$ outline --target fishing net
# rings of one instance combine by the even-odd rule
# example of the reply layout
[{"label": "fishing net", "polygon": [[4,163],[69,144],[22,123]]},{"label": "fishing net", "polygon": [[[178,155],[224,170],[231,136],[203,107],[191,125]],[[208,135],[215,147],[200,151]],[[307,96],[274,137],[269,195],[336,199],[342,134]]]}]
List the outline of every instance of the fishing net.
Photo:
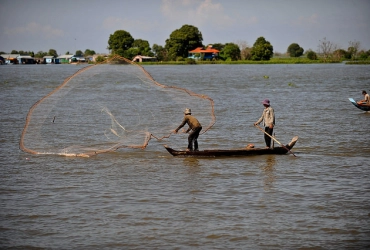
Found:
[{"label": "fishing net", "polygon": [[156,82],[153,78],[143,67],[124,58],[115,56],[105,62],[85,67],[66,79],[59,87],[38,101],[30,108],[20,140],[20,147],[23,151],[34,154],[51,154],[88,157],[93,155],[115,151],[121,148],[134,148],[145,149],[150,140],[161,141],[169,139],[175,129],[182,121],[184,108],[190,108],[196,111],[196,117],[203,126],[202,134],[206,132],[215,124],[214,106],[213,100],[205,95],[194,93],[187,89],[175,86],[169,86]]}]

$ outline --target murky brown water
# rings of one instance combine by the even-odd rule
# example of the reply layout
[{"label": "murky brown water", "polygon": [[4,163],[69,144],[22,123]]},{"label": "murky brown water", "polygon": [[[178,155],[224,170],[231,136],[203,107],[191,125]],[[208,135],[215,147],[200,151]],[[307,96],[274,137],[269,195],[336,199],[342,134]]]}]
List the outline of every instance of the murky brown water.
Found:
[{"label": "murky brown water", "polygon": [[149,66],[145,67],[158,82],[182,87],[210,96],[215,102],[217,122],[211,130],[199,138],[200,148],[227,148],[244,146],[250,142],[263,147],[263,134],[252,126],[262,112],[261,99],[269,98],[276,112],[277,124],[275,131],[279,141],[286,143],[295,135],[301,137],[293,150],[297,157],[290,155],[210,159],[174,158],[164,150],[163,144],[186,145],[186,137],[172,137],[166,142],[151,141],[146,150],[123,149],[116,152],[89,158],[70,158],[50,155],[38,156],[27,154],[19,150],[18,144],[28,110],[38,100],[49,92],[80,67],[73,65],[13,65],[0,66],[0,126],[0,248],[81,249],[364,249],[370,247],[370,178],[369,173],[370,135],[370,114],[357,109],[348,100],[348,96],[359,100],[363,89],[370,91],[370,66],[330,65],[235,65]]}]

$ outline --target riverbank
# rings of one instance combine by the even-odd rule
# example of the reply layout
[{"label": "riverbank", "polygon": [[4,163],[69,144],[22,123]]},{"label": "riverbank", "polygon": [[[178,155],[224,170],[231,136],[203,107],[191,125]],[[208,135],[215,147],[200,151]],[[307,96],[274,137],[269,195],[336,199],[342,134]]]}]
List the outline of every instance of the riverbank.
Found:
[{"label": "riverbank", "polygon": [[315,60],[311,60],[307,58],[273,58],[268,61],[255,61],[249,60],[227,61],[218,60],[216,61],[201,61],[189,60],[185,59],[184,61],[169,61],[147,62],[142,62],[137,64],[144,65],[179,65],[200,64],[256,64],[325,64],[342,63],[349,64],[366,65],[370,65],[370,60],[362,61],[354,61],[332,60],[325,60],[321,59]]}]

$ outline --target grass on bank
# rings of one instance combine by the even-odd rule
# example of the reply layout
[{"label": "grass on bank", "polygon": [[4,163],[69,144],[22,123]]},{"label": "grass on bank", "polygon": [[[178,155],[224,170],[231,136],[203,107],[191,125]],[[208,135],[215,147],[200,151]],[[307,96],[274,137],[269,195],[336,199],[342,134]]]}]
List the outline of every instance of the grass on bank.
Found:
[{"label": "grass on bank", "polygon": [[[227,60],[226,61],[220,60],[196,60],[189,58],[185,58],[181,60],[177,61],[161,61],[141,62],[137,62],[137,64],[144,65],[186,65],[197,64],[201,65],[212,64],[321,64],[338,63],[342,63],[356,65],[370,65],[370,58],[363,60],[355,60],[347,61],[343,59],[333,59],[333,58],[325,60],[321,57],[315,60],[308,59],[307,57],[274,57],[267,61],[240,60],[235,61]],[[89,62],[92,63],[97,63],[95,62]]]},{"label": "grass on bank", "polygon": [[203,65],[204,64],[318,64],[325,63],[323,64],[334,63],[340,63],[361,65],[366,64],[364,65],[370,64],[370,60],[362,61],[353,61],[331,60],[325,60],[321,59],[315,60],[311,60],[307,58],[271,58],[270,60],[266,61],[239,60],[237,61],[224,61],[220,60],[212,61],[207,60],[203,61],[199,60],[196,61],[191,59],[186,59],[183,61],[170,61],[146,62],[138,63],[144,65],[180,65],[199,64]]},{"label": "grass on bank", "polygon": [[370,60],[365,60],[367,61],[346,61],[345,64],[356,65],[370,65]]}]

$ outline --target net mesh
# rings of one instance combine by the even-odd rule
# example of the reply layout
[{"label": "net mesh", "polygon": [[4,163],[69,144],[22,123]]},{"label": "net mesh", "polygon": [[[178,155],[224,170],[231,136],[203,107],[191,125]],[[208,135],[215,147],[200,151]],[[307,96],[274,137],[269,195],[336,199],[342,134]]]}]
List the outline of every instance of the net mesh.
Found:
[{"label": "net mesh", "polygon": [[88,157],[97,154],[111,152],[121,148],[134,148],[145,149],[151,140],[162,141],[169,138],[182,120],[184,108],[190,108],[196,111],[196,116],[203,126],[202,134],[208,131],[215,123],[214,106],[213,100],[206,95],[198,94],[184,88],[173,86],[169,86],[159,83],[141,66],[122,57],[115,56],[105,62],[85,67],[69,77],[53,91],[35,103],[28,112],[20,141],[20,147],[23,151],[34,154],[51,154]]}]

